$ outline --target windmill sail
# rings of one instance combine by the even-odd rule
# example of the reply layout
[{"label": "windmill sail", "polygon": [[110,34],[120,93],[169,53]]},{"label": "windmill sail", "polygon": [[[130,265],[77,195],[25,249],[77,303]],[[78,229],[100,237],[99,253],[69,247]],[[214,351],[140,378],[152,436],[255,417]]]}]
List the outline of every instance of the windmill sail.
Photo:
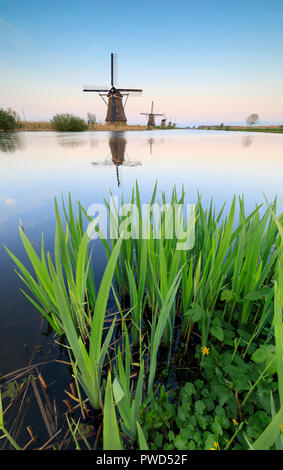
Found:
[{"label": "windmill sail", "polygon": [[151,112],[149,113],[139,113],[142,115],[147,115],[148,117],[148,124],[147,122],[148,127],[154,127],[156,126],[155,121],[155,116],[163,116],[163,114],[155,113],[153,113],[153,106],[154,102],[152,100],[151,108]]},{"label": "windmill sail", "polygon": [[115,122],[117,123],[121,122],[124,123],[128,121],[125,114],[123,100],[123,96],[126,96],[126,101],[129,96],[140,96],[142,89],[132,88],[118,88],[117,81],[117,55],[111,52],[111,70],[110,79],[111,87],[99,86],[85,85],[83,89],[84,92],[96,92],[100,94],[102,99],[103,99],[102,93],[107,95],[108,100],[107,107],[106,122],[111,123]]}]

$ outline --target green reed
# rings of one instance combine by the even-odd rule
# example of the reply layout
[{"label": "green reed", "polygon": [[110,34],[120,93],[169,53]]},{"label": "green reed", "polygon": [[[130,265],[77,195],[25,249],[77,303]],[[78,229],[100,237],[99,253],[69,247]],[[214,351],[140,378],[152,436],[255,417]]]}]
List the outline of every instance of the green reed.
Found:
[{"label": "green reed", "polygon": [[[56,261],[52,262],[49,252],[45,257],[43,240],[41,250],[41,259],[37,254],[21,227],[20,235],[27,253],[35,272],[35,279],[31,275],[18,259],[7,249],[20,271],[19,275],[25,284],[30,290],[38,303],[27,294],[25,294],[39,310],[58,334],[64,334],[71,351],[71,358],[77,377],[94,408],[100,408],[102,403],[101,390],[101,379],[103,366],[115,325],[114,320],[103,342],[103,331],[106,309],[114,272],[120,248],[120,241],[116,245],[111,255],[103,276],[98,292],[94,292],[93,275],[89,276],[91,263],[88,244],[89,240],[88,233],[81,233],[80,225],[71,224],[64,230],[56,199],[55,202],[56,226],[54,257]],[[73,238],[76,232],[78,236],[77,239]],[[72,220],[72,214],[68,220]],[[68,236],[72,231],[72,237]]]},{"label": "green reed", "polygon": [[[168,203],[164,192],[160,203],[156,202],[157,184],[153,191],[147,213],[143,213],[139,186],[135,184],[129,202],[137,208],[138,228],[131,227],[134,236],[124,237],[124,231],[118,232],[127,216],[105,200],[109,218],[116,226],[117,238],[101,239],[108,261],[98,290],[95,286],[91,244],[84,227],[91,219],[79,203],[77,218],[70,197],[67,205],[63,202],[65,228],[55,199],[56,229],[55,233],[54,260],[45,250],[43,237],[39,256],[21,226],[20,237],[33,268],[33,274],[7,249],[18,269],[18,273],[29,291],[25,295],[47,320],[56,333],[65,336],[74,374],[94,408],[105,408],[105,430],[113,428],[117,448],[122,445],[115,421],[113,394],[124,434],[133,442],[138,438],[142,448],[146,448],[141,429],[138,425],[138,412],[144,400],[149,398],[157,377],[160,345],[167,346],[169,362],[177,324],[181,326],[182,335],[188,344],[193,330],[199,333],[201,344],[205,346],[211,333],[221,340],[221,335],[212,324],[216,313],[222,310],[222,317],[238,327],[251,323],[255,326],[254,338],[273,317],[274,305],[277,312],[275,317],[277,345],[282,343],[277,303],[282,301],[275,283],[275,305],[273,295],[273,284],[280,254],[280,230],[282,218],[274,220],[276,200],[262,216],[259,207],[246,216],[243,198],[239,198],[237,209],[235,196],[225,218],[223,206],[217,214],[212,201],[206,211],[199,196],[195,209],[195,243],[189,250],[178,249],[178,239],[175,232],[168,238],[169,227],[186,228],[185,215],[178,216],[169,208],[186,200],[183,188],[179,197],[174,186]],[[111,291],[112,290],[117,308],[116,318],[104,334],[105,318]],[[153,214],[156,203],[161,214],[158,227]],[[105,447],[111,449],[111,444],[105,431]],[[134,363],[138,371],[134,380],[131,376]],[[281,293],[283,282],[280,274],[278,284]],[[108,370],[107,382],[103,377]],[[115,346],[110,345],[116,336]]]},{"label": "green reed", "polygon": [[248,443],[250,448],[254,450],[267,450],[275,446],[277,450],[283,450],[283,441],[281,428],[283,417],[283,323],[282,319],[283,307],[283,238],[282,217],[281,220],[277,218],[274,210],[267,202],[269,211],[276,225],[280,235],[280,240],[278,262],[276,268],[276,279],[274,283],[274,313],[273,322],[275,342],[275,357],[278,381],[278,389],[280,409],[276,412],[275,405],[272,393],[270,402],[271,414],[272,418],[269,424],[262,434],[257,439],[253,444]]}]

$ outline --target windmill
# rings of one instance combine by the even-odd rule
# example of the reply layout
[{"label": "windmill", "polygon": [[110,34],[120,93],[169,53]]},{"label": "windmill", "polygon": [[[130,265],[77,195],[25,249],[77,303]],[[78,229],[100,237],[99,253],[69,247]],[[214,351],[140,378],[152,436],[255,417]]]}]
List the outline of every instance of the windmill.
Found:
[{"label": "windmill", "polygon": [[[126,89],[118,88],[117,85],[116,60],[116,54],[111,53],[111,86],[109,90],[109,87],[89,86],[85,85],[83,89],[84,92],[97,92],[101,97],[106,104],[107,108],[106,123],[126,123],[127,121],[124,109],[129,96],[136,96],[144,90],[140,89]],[[123,103],[123,96],[127,96],[124,105]],[[103,98],[108,97],[108,102]]]},{"label": "windmill", "polygon": [[166,121],[167,119],[165,113],[163,115],[163,119],[161,121],[161,127],[164,128],[166,127]]},{"label": "windmill", "polygon": [[114,164],[116,168],[116,172],[117,184],[119,188],[120,186],[119,166],[125,166],[131,166],[129,167],[141,166],[141,162],[137,161],[130,161],[129,159],[125,160],[126,147],[127,141],[123,133],[118,132],[114,132],[109,138],[109,145],[111,153],[111,161],[108,159],[102,162],[100,161],[91,162],[93,166],[111,166]]},{"label": "windmill", "polygon": [[148,124],[147,122],[148,127],[155,127],[155,116],[163,116],[163,114],[161,114],[153,113],[153,107],[154,103],[152,100],[151,111],[150,113],[139,113],[142,115],[147,115],[148,117]]}]

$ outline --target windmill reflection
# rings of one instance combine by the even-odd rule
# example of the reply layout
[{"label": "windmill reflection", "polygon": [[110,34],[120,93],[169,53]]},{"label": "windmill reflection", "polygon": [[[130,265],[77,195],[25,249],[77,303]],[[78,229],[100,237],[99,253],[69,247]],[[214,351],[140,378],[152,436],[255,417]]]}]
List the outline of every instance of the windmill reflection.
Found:
[{"label": "windmill reflection", "polygon": [[148,139],[149,147],[150,145],[150,154],[152,154],[152,147],[155,141],[153,138],[149,138],[151,139]]},{"label": "windmill reflection", "polygon": [[115,164],[116,168],[116,175],[117,179],[118,187],[120,186],[119,169],[119,166],[123,164],[125,156],[126,142],[127,144],[126,140],[123,135],[121,136],[112,135],[109,139],[109,145],[111,152],[112,158],[112,162]]},{"label": "windmill reflection", "polygon": [[141,162],[136,161],[132,161],[128,158],[129,157],[125,158],[127,141],[125,137],[123,132],[113,132],[109,138],[109,145],[111,153],[111,162],[108,158],[103,162],[98,161],[92,162],[92,166],[111,166],[114,164],[116,168],[116,172],[117,184],[120,188],[120,182],[119,167],[123,165],[132,167],[137,166],[141,166]]},{"label": "windmill reflection", "polygon": [[68,148],[75,148],[80,147],[86,144],[86,142],[83,138],[76,136],[71,135],[73,134],[67,135],[60,135],[56,138],[58,138],[58,144],[63,147]]}]

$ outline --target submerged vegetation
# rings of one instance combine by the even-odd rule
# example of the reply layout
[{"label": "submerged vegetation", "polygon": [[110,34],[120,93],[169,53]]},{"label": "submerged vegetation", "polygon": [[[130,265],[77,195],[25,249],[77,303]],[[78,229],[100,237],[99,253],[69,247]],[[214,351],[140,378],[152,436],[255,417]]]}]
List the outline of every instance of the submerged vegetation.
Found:
[{"label": "submerged vegetation", "polygon": [[[76,448],[93,448],[94,444],[85,437],[81,430],[90,409],[94,420],[103,410],[103,431],[101,440],[97,435],[95,446],[106,449],[283,449],[282,431],[283,413],[283,325],[282,321],[283,285],[282,217],[276,218],[276,201],[263,212],[260,206],[247,216],[243,198],[233,199],[228,215],[224,217],[224,205],[217,215],[212,201],[208,209],[204,209],[200,196],[195,208],[195,244],[190,250],[178,249],[177,236],[165,237],[168,220],[166,208],[160,220],[160,238],[155,238],[152,213],[143,221],[140,192],[137,184],[129,201],[138,208],[138,223],[135,237],[119,237],[109,240],[101,238],[108,260],[99,288],[94,284],[95,262],[92,258],[92,244],[85,226],[92,220],[79,203],[75,212],[70,196],[68,206],[63,202],[64,223],[55,199],[56,226],[54,254],[46,253],[43,236],[40,253],[36,251],[22,227],[18,230],[33,268],[31,272],[7,249],[17,266],[18,273],[26,287],[25,295],[42,314],[69,355],[77,396],[71,395],[80,405],[80,417],[68,412],[67,421]],[[109,219],[121,227],[125,216],[105,201]],[[179,195],[174,187],[168,206],[163,192],[161,204],[166,207],[184,203],[184,191]],[[4,424],[2,409],[0,409],[0,431],[17,447]],[[173,212],[174,224],[185,226],[185,219],[178,220]],[[150,204],[151,209],[155,203],[157,189],[155,185]],[[140,236],[146,228],[147,238]]]}]

